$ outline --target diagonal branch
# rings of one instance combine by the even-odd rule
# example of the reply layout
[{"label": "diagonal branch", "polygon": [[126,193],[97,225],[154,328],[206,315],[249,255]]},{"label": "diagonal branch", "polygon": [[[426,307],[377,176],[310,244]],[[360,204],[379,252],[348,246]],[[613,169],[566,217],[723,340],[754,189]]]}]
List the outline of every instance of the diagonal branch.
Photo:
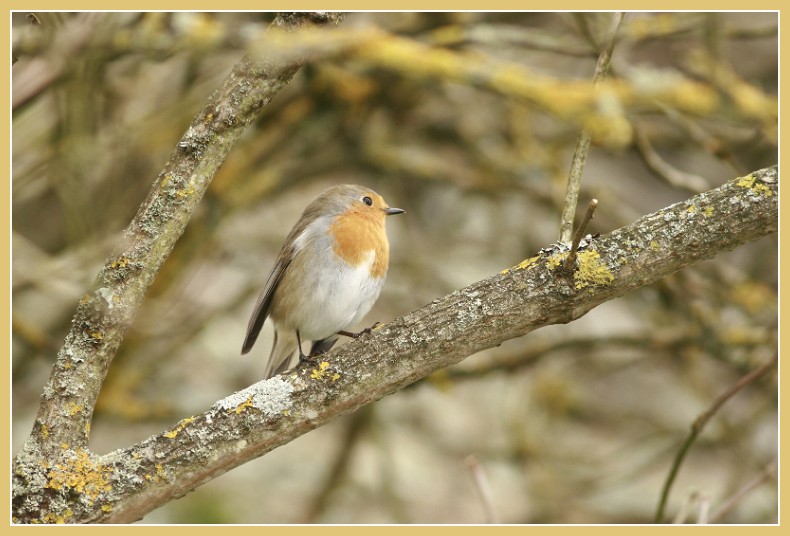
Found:
[{"label": "diagonal branch", "polygon": [[[262,455],[323,424],[392,393],[444,367],[459,362],[467,356],[543,326],[572,321],[605,302],[652,283],[695,262],[709,258],[776,231],[778,219],[778,170],[776,166],[758,171],[644,217],[627,226],[596,239],[578,256],[578,271],[570,278],[557,276],[564,253],[544,253],[433,302],[327,354],[320,365],[303,366],[287,376],[262,381],[219,402],[201,415],[185,419],[168,431],[130,447],[99,458],[96,463],[107,476],[106,486],[93,497],[93,507],[77,522],[129,522],[233,468]],[[40,467],[17,460],[14,473],[32,480]],[[13,504],[25,504],[25,495],[17,495]]]},{"label": "diagonal branch", "polygon": [[707,409],[694,420],[688,435],[678,451],[665,481],[659,501],[655,517],[655,523],[662,523],[667,502],[672,486],[685,457],[691,447],[708,422],[727,401],[747,386],[753,383],[776,367],[778,363],[778,353],[772,359],[742,377],[733,385],[715,399]]}]

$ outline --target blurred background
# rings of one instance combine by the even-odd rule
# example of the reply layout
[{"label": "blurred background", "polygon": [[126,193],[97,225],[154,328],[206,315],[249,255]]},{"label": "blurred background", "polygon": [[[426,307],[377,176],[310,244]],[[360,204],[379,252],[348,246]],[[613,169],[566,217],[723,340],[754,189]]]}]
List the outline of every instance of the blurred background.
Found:
[{"label": "blurred background", "polygon": [[[482,523],[487,520],[479,482],[489,489],[497,520],[507,523],[650,523],[673,459],[694,421],[722,391],[777,353],[777,237],[773,234],[601,306],[571,324],[548,327],[474,356],[238,468],[148,515],[140,523]],[[142,440],[260,379],[273,336],[269,324],[251,354],[239,356],[249,315],[286,235],[307,204],[328,185],[344,182],[367,184],[408,214],[388,221],[392,260],[384,292],[362,326],[385,322],[521,261],[557,240],[564,189],[579,127],[527,102],[471,84],[419,76],[339,57],[302,68],[234,147],[150,291],[108,374],[92,425],[91,448],[101,454]],[[12,352],[12,449],[18,451],[30,430],[43,387],[81,295],[87,290],[193,117],[243,54],[246,37],[266,32],[272,13],[17,13],[13,13]],[[604,233],[739,175],[777,163],[776,114],[754,113],[747,103],[776,103],[778,72],[777,13],[627,13],[618,34],[611,70],[614,79],[649,72],[655,83],[681,76],[710,85],[723,102],[710,114],[692,114],[667,106],[638,106],[625,111],[634,136],[616,143],[592,143],[579,206],[594,196],[601,201],[589,231]],[[738,394],[715,415],[682,465],[667,506],[669,521],[688,503],[690,523],[705,504],[721,523],[777,523],[777,378],[771,374]],[[553,79],[591,81],[600,47],[611,25],[612,13],[349,13],[339,29],[375,27],[421,43],[474,54],[486,61],[511,62]]]}]

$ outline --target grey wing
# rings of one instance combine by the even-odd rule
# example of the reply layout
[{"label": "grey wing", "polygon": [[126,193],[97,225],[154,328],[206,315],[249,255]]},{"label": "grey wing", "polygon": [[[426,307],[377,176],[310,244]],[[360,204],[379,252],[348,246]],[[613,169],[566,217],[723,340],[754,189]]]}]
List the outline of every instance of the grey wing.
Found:
[{"label": "grey wing", "polygon": [[268,315],[274,293],[280,282],[292,256],[287,254],[285,255],[281,254],[267,281],[266,286],[259,296],[249,322],[246,337],[243,344],[241,354],[247,354],[253,346]]}]

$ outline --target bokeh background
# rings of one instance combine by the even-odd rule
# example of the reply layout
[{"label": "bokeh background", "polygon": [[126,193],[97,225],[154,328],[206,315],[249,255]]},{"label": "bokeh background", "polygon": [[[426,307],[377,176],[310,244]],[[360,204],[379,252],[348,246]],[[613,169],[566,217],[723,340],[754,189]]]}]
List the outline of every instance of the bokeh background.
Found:
[{"label": "bokeh background", "polygon": [[[600,307],[572,324],[545,328],[474,356],[224,475],[145,517],[142,523],[481,523],[487,520],[474,475],[482,475],[498,520],[508,523],[646,523],[652,521],[663,483],[692,422],[721,393],[777,352],[777,237],[771,236],[697,265]],[[303,67],[233,149],[145,301],[108,374],[92,426],[91,449],[102,454],[144,439],[259,379],[272,339],[269,325],[251,355],[239,356],[249,314],[284,239],[306,204],[329,185],[345,181],[369,185],[408,214],[388,220],[392,261],[383,294],[364,324],[389,320],[516,263],[557,240],[565,182],[579,127],[519,99],[479,87],[337,57]],[[273,13],[14,13],[12,239],[13,270],[12,449],[18,451],[31,427],[40,394],[76,307],[191,120],[243,53],[245,38],[265,31]],[[774,13],[628,13],[618,33],[610,76],[657,84],[680,76],[706,83],[720,93],[723,104],[707,116],[650,105],[626,110],[635,136],[619,143],[592,143],[579,204],[594,196],[601,202],[589,232],[604,233],[739,175],[777,163],[776,114],[750,111],[741,101],[777,103],[778,16]],[[721,523],[777,523],[777,379],[770,375],[741,392],[718,412],[690,451],[673,488],[666,515],[670,521],[686,504],[690,523],[704,507]],[[520,65],[559,81],[590,80],[612,13],[350,13],[340,28],[375,27],[421,43]]]}]

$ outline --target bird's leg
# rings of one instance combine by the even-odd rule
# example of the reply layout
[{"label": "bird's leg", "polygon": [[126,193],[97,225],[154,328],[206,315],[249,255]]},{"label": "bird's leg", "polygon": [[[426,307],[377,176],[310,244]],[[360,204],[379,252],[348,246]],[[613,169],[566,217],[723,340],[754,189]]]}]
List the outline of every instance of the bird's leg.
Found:
[{"label": "bird's leg", "polygon": [[358,332],[353,332],[341,330],[337,332],[337,334],[356,339],[363,334],[369,334],[381,324],[381,322],[375,322],[373,325]]},{"label": "bird's leg", "polygon": [[301,339],[300,334],[298,330],[296,330],[296,334],[298,346],[299,356],[299,361],[301,362],[306,361],[314,364],[314,359],[312,359],[312,356],[308,356],[303,353]]}]

